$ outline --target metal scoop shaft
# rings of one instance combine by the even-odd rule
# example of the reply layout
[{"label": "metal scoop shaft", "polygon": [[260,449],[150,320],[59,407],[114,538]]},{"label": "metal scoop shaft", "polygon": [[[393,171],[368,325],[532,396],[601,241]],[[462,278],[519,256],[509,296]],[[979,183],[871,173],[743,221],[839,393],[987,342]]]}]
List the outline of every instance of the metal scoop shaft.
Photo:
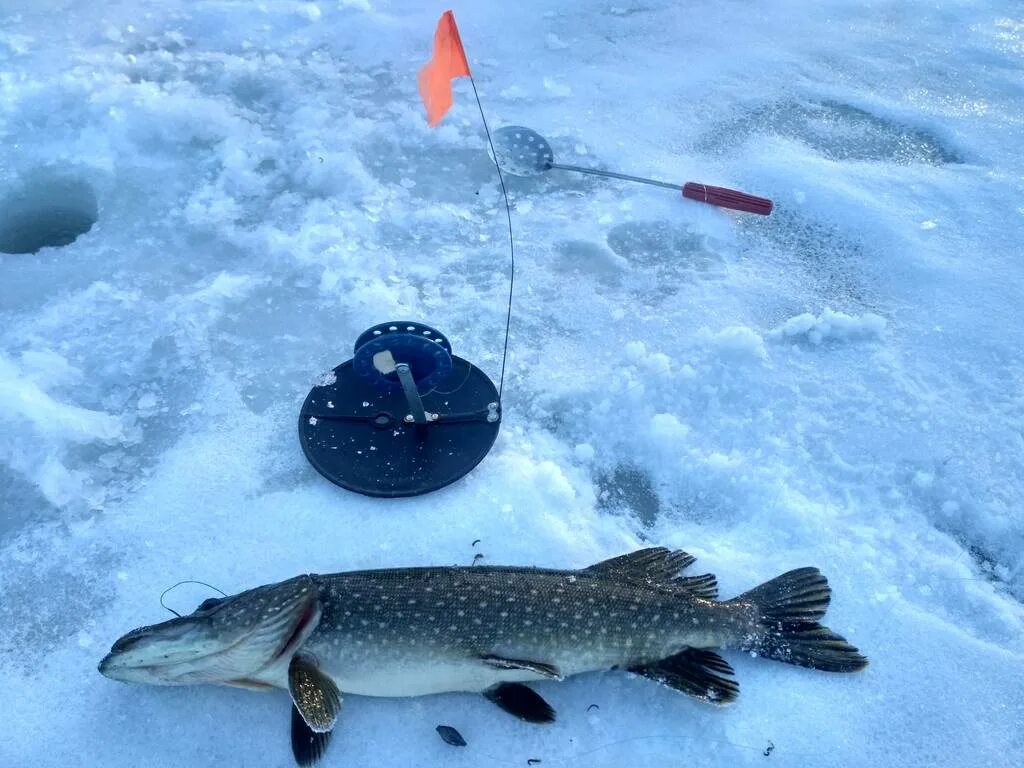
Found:
[{"label": "metal scoop shaft", "polygon": [[682,186],[652,179],[590,168],[550,162],[549,168],[586,174],[613,178],[681,191],[683,197],[725,208],[763,215],[769,215],[774,207],[771,200],[727,188],[705,185],[700,183],[688,182]]},{"label": "metal scoop shaft", "polygon": [[673,184],[656,180],[619,173],[591,168],[557,163],[552,163],[548,166],[555,169],[624,180],[636,182],[680,191],[684,188],[677,184]]}]

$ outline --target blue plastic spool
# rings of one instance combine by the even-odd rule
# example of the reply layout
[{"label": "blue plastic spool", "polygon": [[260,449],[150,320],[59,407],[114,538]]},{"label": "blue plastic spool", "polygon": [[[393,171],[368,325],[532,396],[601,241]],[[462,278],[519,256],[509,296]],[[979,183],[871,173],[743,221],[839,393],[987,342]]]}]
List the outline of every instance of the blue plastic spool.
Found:
[{"label": "blue plastic spool", "polygon": [[383,323],[369,328],[358,337],[354,346],[353,368],[359,375],[384,389],[395,391],[402,389],[396,372],[383,373],[375,364],[375,357],[382,352],[390,352],[394,363],[406,363],[409,367],[418,390],[422,394],[434,388],[451,373],[453,366],[450,342],[442,333],[431,327],[421,323],[403,321]]}]

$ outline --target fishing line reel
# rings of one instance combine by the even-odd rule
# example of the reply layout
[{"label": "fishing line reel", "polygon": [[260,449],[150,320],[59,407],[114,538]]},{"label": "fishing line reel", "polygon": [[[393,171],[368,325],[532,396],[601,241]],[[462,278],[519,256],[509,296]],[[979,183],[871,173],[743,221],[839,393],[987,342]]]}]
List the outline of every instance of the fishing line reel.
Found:
[{"label": "fishing line reel", "polygon": [[496,439],[501,420],[499,392],[486,374],[466,360],[452,354],[450,342],[445,335],[425,324],[405,321],[378,324],[364,331],[355,341],[353,357],[322,376],[303,402],[298,425],[301,445],[308,460],[328,480],[349,490],[375,497],[399,497],[421,495],[445,486],[468,474],[486,455]]}]

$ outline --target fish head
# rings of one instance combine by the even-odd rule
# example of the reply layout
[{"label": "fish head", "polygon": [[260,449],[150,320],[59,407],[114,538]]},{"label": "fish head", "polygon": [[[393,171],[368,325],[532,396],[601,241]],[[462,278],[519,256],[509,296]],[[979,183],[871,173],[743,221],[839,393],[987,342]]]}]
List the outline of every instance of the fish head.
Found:
[{"label": "fish head", "polygon": [[281,662],[285,664],[318,624],[321,612],[317,587],[311,576],[301,576],[280,583],[262,586],[226,598],[205,600],[192,614],[132,630],[116,641],[97,669],[104,675],[118,681],[161,685],[219,684],[256,685],[260,673]]}]

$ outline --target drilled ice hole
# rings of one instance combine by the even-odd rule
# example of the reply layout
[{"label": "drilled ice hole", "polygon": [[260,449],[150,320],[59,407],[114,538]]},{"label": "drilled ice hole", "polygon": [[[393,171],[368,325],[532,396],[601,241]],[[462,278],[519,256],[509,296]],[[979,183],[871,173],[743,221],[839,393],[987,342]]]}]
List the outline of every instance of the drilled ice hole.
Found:
[{"label": "drilled ice hole", "polygon": [[43,248],[66,246],[91,229],[98,219],[98,207],[95,194],[90,186],[81,180],[53,175],[44,172],[31,177],[0,198],[0,253],[23,254],[34,253]]}]

